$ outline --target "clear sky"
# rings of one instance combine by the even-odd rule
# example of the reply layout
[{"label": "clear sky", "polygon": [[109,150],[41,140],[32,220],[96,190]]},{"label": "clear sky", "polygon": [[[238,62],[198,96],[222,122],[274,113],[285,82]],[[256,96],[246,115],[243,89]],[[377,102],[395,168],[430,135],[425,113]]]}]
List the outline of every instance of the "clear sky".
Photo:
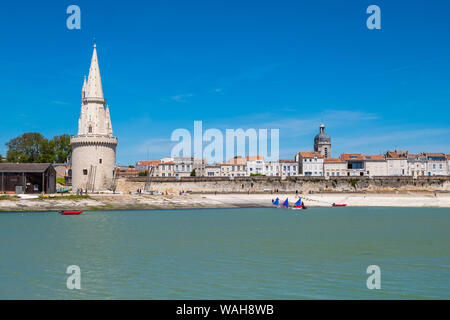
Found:
[{"label": "clear sky", "polygon": [[[170,133],[177,128],[193,129],[193,120],[203,120],[203,128],[280,128],[280,157],[292,159],[297,151],[310,151],[320,123],[324,122],[333,144],[333,157],[343,152],[380,153],[393,148],[407,149],[411,152],[450,152],[450,1],[399,0],[381,1],[332,0],[314,1],[177,0],[145,1],[4,1],[0,6],[0,154],[6,155],[5,141],[25,132],[40,132],[49,138],[63,133],[76,134],[80,107],[83,76],[88,73],[94,36],[96,37],[104,94],[110,107],[114,133],[119,139],[117,159],[119,164],[131,164],[140,159],[156,159],[171,154]],[[68,30],[66,9],[71,3],[81,7],[81,30]],[[368,30],[366,9],[371,3],[381,7],[381,30]]]}]

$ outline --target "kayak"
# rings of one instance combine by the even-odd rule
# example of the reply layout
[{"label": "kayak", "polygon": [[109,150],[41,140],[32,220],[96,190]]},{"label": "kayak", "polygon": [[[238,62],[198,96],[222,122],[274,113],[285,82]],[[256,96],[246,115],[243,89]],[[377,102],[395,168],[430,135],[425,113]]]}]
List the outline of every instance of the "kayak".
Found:
[{"label": "kayak", "polygon": [[78,215],[82,213],[84,211],[61,211],[61,214],[64,215]]},{"label": "kayak", "polygon": [[346,204],[334,204],[333,202],[332,206],[335,207],[344,207],[348,205]]}]

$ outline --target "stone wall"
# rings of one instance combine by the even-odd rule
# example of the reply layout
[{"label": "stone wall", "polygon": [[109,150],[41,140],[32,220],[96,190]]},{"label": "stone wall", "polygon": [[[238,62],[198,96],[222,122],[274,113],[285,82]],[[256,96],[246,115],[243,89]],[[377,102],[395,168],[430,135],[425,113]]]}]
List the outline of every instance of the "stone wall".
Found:
[{"label": "stone wall", "polygon": [[[161,192],[177,193],[181,191],[186,191],[194,193],[263,193],[279,191],[280,192],[293,192],[308,193],[309,191],[318,192],[377,192],[400,191],[450,191],[450,177],[419,177],[415,179],[411,177],[376,177],[372,178],[364,177],[337,177],[326,179],[323,177],[289,177],[282,181],[279,177],[270,177],[259,176],[255,177],[237,177],[232,180],[227,177],[187,177],[179,179],[173,178],[153,178],[149,189]],[[138,189],[144,189],[146,177],[137,177],[135,178],[120,178],[117,182],[117,190],[127,193],[136,191]]]}]

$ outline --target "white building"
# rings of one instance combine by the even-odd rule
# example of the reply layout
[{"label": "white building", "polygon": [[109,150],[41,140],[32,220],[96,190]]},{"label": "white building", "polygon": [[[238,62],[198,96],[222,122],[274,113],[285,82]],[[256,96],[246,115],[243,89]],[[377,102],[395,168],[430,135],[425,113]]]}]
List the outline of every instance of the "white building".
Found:
[{"label": "white building", "polygon": [[225,177],[231,177],[232,169],[232,165],[229,163],[226,162],[222,163],[218,163],[219,166],[220,164],[220,176]]},{"label": "white building", "polygon": [[364,159],[363,155],[360,153],[344,153],[340,155],[340,159],[346,162],[346,175],[349,176],[365,176]]},{"label": "white building", "polygon": [[78,123],[78,135],[71,137],[70,142],[72,149],[72,189],[74,193],[80,188],[85,189],[90,191],[112,189],[114,188],[114,178],[116,162],[116,148],[118,140],[113,134],[109,108],[103,95],[101,79],[96,49],[96,45],[94,44],[93,52],[89,72],[88,81],[84,77],[84,82],[82,88],[82,98],[81,111]]},{"label": "white building", "polygon": [[422,153],[420,154],[409,154],[407,155],[408,175],[414,177],[427,175],[427,161],[426,156]]},{"label": "white building", "polygon": [[340,159],[336,158],[331,158],[327,159],[324,159],[324,165],[323,163],[324,168],[323,171],[326,178],[337,176],[346,176],[347,168],[347,163],[344,161]]},{"label": "white building", "polygon": [[186,177],[190,176],[193,169],[194,163],[194,158],[192,157],[174,157],[173,164],[173,173],[176,178]]},{"label": "white building", "polygon": [[206,165],[204,171],[204,176],[207,177],[216,177],[221,176],[221,166],[218,164],[214,164],[216,165]]},{"label": "white building", "polygon": [[193,161],[193,170],[195,170],[195,176],[199,177],[204,176],[205,176],[205,168],[207,164],[207,163],[206,159],[202,158],[200,159],[194,158]]},{"label": "white building", "polygon": [[425,158],[426,156],[427,162],[427,169],[426,171],[428,176],[445,176],[448,174],[447,171],[447,162],[446,155],[442,153],[424,153]]},{"label": "white building", "polygon": [[385,155],[385,156],[387,163],[387,175],[392,176],[407,176],[408,174],[407,151],[396,150],[394,151],[388,151]]},{"label": "white building", "polygon": [[279,168],[281,175],[282,178],[293,176],[298,176],[299,174],[299,167],[298,162],[295,161],[295,159],[280,159],[279,162]]},{"label": "white building", "polygon": [[263,175],[264,173],[264,157],[262,156],[248,156],[246,157],[247,163],[247,176],[256,175]]},{"label": "white building", "polygon": [[275,161],[276,162],[265,162],[265,166],[264,175],[269,176],[281,176],[280,167],[280,163]]},{"label": "white building", "polygon": [[382,155],[363,155],[363,156],[365,175],[370,177],[379,176],[386,176],[388,173],[387,166],[387,162],[384,156]]},{"label": "white building", "polygon": [[299,175],[304,176],[323,176],[323,170],[324,156],[319,152],[299,152],[297,156],[299,167]]},{"label": "white building", "polygon": [[174,162],[172,161],[164,161],[166,162],[162,163],[159,164],[155,173],[155,176],[160,177],[173,177],[175,176],[174,171]]},{"label": "white building", "polygon": [[247,176],[247,161],[245,158],[239,157],[235,157],[228,160],[228,164],[230,164],[231,165],[230,172],[229,176],[233,178],[234,177],[240,177]]}]

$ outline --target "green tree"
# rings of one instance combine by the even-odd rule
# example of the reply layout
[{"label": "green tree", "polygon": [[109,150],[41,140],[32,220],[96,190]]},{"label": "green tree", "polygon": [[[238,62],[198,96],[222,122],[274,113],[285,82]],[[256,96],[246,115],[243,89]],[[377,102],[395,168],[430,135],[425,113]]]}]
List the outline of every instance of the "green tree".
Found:
[{"label": "green tree", "polygon": [[56,158],[55,149],[55,144],[53,140],[48,140],[46,139],[41,142],[39,162],[42,163],[52,163],[54,162]]},{"label": "green tree", "polygon": [[66,159],[71,155],[72,149],[70,143],[70,135],[66,134],[64,134],[59,136],[55,136],[51,141],[54,154],[54,161],[58,163],[64,163],[68,160]]},{"label": "green tree", "polygon": [[12,139],[5,144],[8,148],[7,157],[8,162],[31,163],[35,162],[48,163],[56,162],[61,163],[66,162],[67,158],[71,153],[70,138],[68,134],[57,136],[50,140],[47,139],[39,133],[26,133],[21,136]]},{"label": "green tree", "polygon": [[195,177],[196,175],[196,169],[193,169],[190,174],[191,177]]},{"label": "green tree", "polygon": [[7,157],[8,162],[23,162],[27,163],[34,162],[39,162],[41,155],[41,147],[45,138],[39,133],[24,133],[23,135],[12,139],[5,144],[8,148]]}]

